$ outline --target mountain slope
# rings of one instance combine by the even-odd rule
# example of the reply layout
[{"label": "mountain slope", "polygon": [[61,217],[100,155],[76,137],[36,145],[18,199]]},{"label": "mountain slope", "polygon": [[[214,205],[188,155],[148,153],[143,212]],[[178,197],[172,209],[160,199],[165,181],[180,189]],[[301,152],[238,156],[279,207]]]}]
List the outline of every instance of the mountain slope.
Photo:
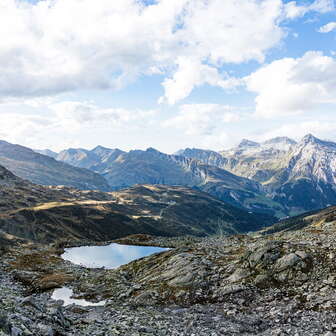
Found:
[{"label": "mountain slope", "polygon": [[287,202],[289,207],[307,210],[321,209],[336,203],[336,143],[320,140],[311,135],[307,135],[295,146],[288,152],[282,163],[283,165],[265,185],[270,190],[275,191],[274,199],[282,203]]},{"label": "mountain slope", "polygon": [[218,233],[236,233],[256,230],[273,223],[275,219],[271,216],[254,214],[234,207],[216,199],[205,193],[182,187],[140,185],[124,190],[110,193],[82,191],[69,188],[39,186],[16,177],[4,168],[0,166],[0,192],[2,196],[0,206],[0,230],[16,236],[33,240],[48,242],[63,238],[75,240],[88,239],[99,241],[105,241],[125,236],[131,234],[139,233],[168,236],[187,235],[201,236]]},{"label": "mountain slope", "polygon": [[313,211],[309,212],[277,222],[277,223],[261,231],[264,233],[271,234],[269,233],[283,232],[297,230],[302,230],[317,233],[336,233],[336,206],[332,206],[321,210]]},{"label": "mountain slope", "polygon": [[8,169],[16,175],[31,182],[43,185],[62,185],[74,187],[80,189],[97,189],[107,191],[109,190],[109,186],[103,177],[89,170],[78,168],[62,162],[57,161],[51,157],[37,153],[30,149],[19,145],[15,145],[4,141],[0,141],[0,164]]},{"label": "mountain slope", "polygon": [[[177,155],[168,155],[151,148],[145,151],[139,150],[133,150],[127,153],[116,149],[110,150],[102,147],[89,151],[79,149],[63,151],[58,158],[75,165],[88,167],[104,176],[112,188],[116,190],[138,184],[155,184],[176,185],[192,187],[207,192],[216,197],[235,206],[244,207],[254,211],[263,212],[271,214],[276,213],[282,217],[284,214],[282,207],[271,200],[266,198],[258,183],[242,177],[239,177],[227,171],[214,166],[208,165],[196,160]],[[97,152],[105,154],[99,159]],[[96,161],[91,161],[94,156]],[[90,157],[90,165],[87,164],[89,160]]]},{"label": "mountain slope", "polygon": [[247,177],[261,183],[270,198],[288,209],[289,213],[293,215],[316,209],[320,209],[336,203],[336,143],[321,140],[309,134],[304,137],[299,143],[285,137],[276,138],[260,143],[243,140],[240,145],[230,150],[215,154],[209,151],[195,150],[185,150],[180,152],[183,156],[195,158],[204,162],[210,162],[237,175]]}]

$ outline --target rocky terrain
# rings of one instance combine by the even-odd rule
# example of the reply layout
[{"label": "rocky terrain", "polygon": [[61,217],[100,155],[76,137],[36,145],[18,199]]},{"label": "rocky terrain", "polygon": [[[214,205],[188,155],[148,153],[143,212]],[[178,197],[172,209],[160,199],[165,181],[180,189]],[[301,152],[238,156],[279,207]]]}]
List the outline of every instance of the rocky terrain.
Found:
[{"label": "rocky terrain", "polygon": [[36,185],[17,177],[4,168],[0,166],[0,229],[8,233],[36,241],[48,242],[57,239],[89,239],[99,241],[109,240],[136,233],[143,233],[166,236],[189,235],[201,236],[222,233],[239,233],[257,230],[270,225],[277,220],[272,216],[252,213],[232,206],[212,197],[208,194],[188,188],[157,185],[138,185],[131,188],[115,192],[106,193],[97,191],[81,191],[73,188],[57,187],[47,187]]},{"label": "rocky terrain", "polygon": [[[317,232],[314,228],[315,221],[303,229],[289,232],[280,231],[271,235],[241,235],[228,237],[222,236],[203,238],[164,238],[140,235],[122,239],[117,242],[157,246],[170,246],[170,250],[137,260],[113,270],[91,269],[75,265],[60,258],[63,245],[57,244],[46,246],[22,242],[10,248],[2,255],[0,263],[0,335],[200,335],[318,335],[333,336],[336,331],[336,269],[334,265],[336,229],[334,221],[325,225]],[[52,289],[64,286],[73,289],[74,297],[89,300],[92,304],[106,300],[99,306],[79,306],[75,304],[63,306],[63,302],[51,299]]]},{"label": "rocky terrain", "polygon": [[80,189],[85,190],[89,189],[94,190],[110,191],[110,187],[104,178],[100,175],[89,170],[76,167],[70,165],[56,160],[49,156],[37,153],[26,147],[9,143],[5,141],[0,141],[0,164],[5,167],[16,175],[22,178],[37,184],[46,185],[63,185]]}]

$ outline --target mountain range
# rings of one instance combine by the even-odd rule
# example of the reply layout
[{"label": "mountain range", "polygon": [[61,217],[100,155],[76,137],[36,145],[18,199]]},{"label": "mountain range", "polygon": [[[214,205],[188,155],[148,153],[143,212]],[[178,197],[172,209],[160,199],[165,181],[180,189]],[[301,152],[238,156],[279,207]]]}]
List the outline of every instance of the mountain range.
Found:
[{"label": "mountain range", "polygon": [[218,151],[190,148],[180,150],[173,155],[168,155],[151,148],[145,151],[138,150],[127,152],[116,149],[110,149],[99,146],[92,150],[78,149],[69,149],[53,154],[56,159],[78,167],[89,169],[104,176],[111,187],[117,189],[130,186],[139,183],[182,185],[198,188],[234,205],[243,207],[255,211],[272,213],[280,217],[296,215],[304,212],[323,208],[336,203],[336,143],[319,139],[309,133],[298,142],[287,137],[277,137],[260,143],[246,139],[242,140],[239,145],[228,150]]},{"label": "mountain range", "polygon": [[319,139],[308,133],[300,142],[284,137],[275,138],[265,142],[260,143],[244,140],[236,147],[219,153],[194,149],[185,149],[178,154],[199,160],[206,163],[210,163],[240,176],[246,177],[260,183],[270,199],[285,206],[288,210],[290,215],[323,208],[336,203],[336,143]]},{"label": "mountain range", "polygon": [[89,169],[102,175],[109,184],[112,189],[118,190],[138,184],[160,184],[185,186],[207,192],[213,196],[232,205],[248,209],[253,211],[283,216],[287,215],[284,207],[268,198],[262,188],[260,183],[247,178],[235,175],[222,168],[204,163],[196,159],[190,158],[180,155],[168,155],[151,148],[144,150],[133,150],[126,152],[116,149],[110,149],[99,146],[90,151],[83,149],[70,149],[60,152],[56,157],[56,159],[78,167]]},{"label": "mountain range", "polygon": [[234,206],[246,209],[250,211],[270,214],[281,218],[327,207],[336,203],[336,146],[334,142],[322,140],[308,134],[298,142],[286,137],[278,137],[260,143],[245,139],[237,146],[231,149],[217,152],[216,151],[191,148],[183,149],[172,155],[163,153],[155,149],[123,151],[99,146],[91,150],[70,148],[59,153],[48,150],[40,150],[38,154],[29,148],[0,141],[0,163],[18,176],[34,183],[45,185],[63,185],[80,189],[101,190],[99,191],[119,190],[139,184],[157,184],[175,186],[183,186],[206,192],[219,199]]},{"label": "mountain range", "polygon": [[184,187],[157,185],[139,185],[117,192],[84,191],[66,187],[50,187],[37,185],[16,176],[0,165],[0,192],[1,196],[0,207],[0,230],[14,236],[40,242],[51,242],[60,239],[106,241],[136,233],[169,236],[189,235],[202,236],[220,233],[230,234],[258,230],[275,222],[275,218],[268,215],[256,214],[234,207],[215,198],[206,193]]}]

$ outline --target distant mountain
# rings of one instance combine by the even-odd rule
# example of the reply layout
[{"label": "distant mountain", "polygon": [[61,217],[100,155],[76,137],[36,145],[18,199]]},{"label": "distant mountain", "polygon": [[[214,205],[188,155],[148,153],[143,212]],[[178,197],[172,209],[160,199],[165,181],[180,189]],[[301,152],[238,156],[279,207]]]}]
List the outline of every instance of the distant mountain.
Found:
[{"label": "distant mountain", "polygon": [[291,148],[296,145],[295,141],[286,137],[277,137],[261,143],[252,143],[255,145],[246,144],[246,140],[241,142],[237,147],[219,153],[226,159],[226,163],[221,167],[237,175],[246,177],[259,182],[263,184],[273,177],[276,171],[282,166],[284,159]]},{"label": "distant mountain", "polygon": [[297,209],[311,210],[324,208],[330,205],[336,204],[336,143],[318,139],[311,135],[306,135],[295,147],[294,145],[278,165],[279,167],[273,177],[265,183],[265,187],[274,192],[273,199],[282,203],[286,202],[292,209]]},{"label": "distant mountain", "polygon": [[237,233],[258,230],[275,222],[275,218],[267,215],[258,215],[232,206],[214,198],[205,193],[183,187],[175,187],[159,185],[139,185],[121,191],[108,193],[84,191],[62,187],[46,187],[32,184],[15,176],[0,165],[0,192],[2,196],[0,202],[0,232],[6,232],[15,236],[41,242],[49,242],[61,239],[79,240],[86,239],[98,241],[105,241],[137,233],[168,236],[189,235],[203,236],[221,233],[226,234]]},{"label": "distant mountain", "polygon": [[[245,139],[242,140],[238,146],[226,151],[218,152],[207,150],[187,148],[178,152],[181,155],[186,157],[195,159],[207,164],[216,166],[229,171],[239,176],[243,176],[257,181],[263,183],[268,178],[268,169],[280,158],[287,153],[292,146],[296,144],[295,140],[285,137],[277,137],[261,143],[259,143]],[[273,172],[270,170],[269,174],[273,177]]]},{"label": "distant mountain", "polygon": [[118,149],[111,149],[100,146],[98,146],[92,150],[80,149],[75,149],[71,148],[66,150],[61,151],[56,157],[57,160],[62,161],[77,167],[89,169],[101,173],[110,166],[109,164],[116,160],[118,156],[126,152],[124,152]]},{"label": "distant mountain", "polygon": [[56,160],[48,156],[37,153],[30,149],[19,145],[11,144],[5,141],[0,141],[0,165],[7,168],[16,175],[31,182],[43,185],[62,185],[74,187],[80,189],[96,189],[106,191],[111,190],[108,184],[102,176],[89,170],[78,168]]},{"label": "distant mountain", "polygon": [[41,154],[46,155],[50,157],[55,158],[57,157],[58,153],[55,152],[51,150],[47,149],[37,150],[39,149],[34,149],[34,152]]},{"label": "distant mountain", "polygon": [[247,208],[253,211],[274,213],[279,217],[297,214],[312,210],[320,209],[336,203],[336,143],[319,139],[311,135],[307,135],[299,143],[287,137],[278,137],[259,143],[245,139],[236,147],[220,152],[191,148],[179,151],[176,155],[168,155],[151,148],[145,151],[137,150],[126,152],[116,149],[98,147],[90,151],[81,149],[71,149],[61,152],[56,158],[79,167],[85,167],[103,175],[114,190],[138,184],[156,184],[179,185],[197,188],[233,205]]},{"label": "distant mountain", "polygon": [[221,168],[225,167],[227,164],[228,160],[224,156],[217,152],[210,150],[206,150],[194,148],[186,148],[175,153],[178,155],[197,160],[207,165],[215,166]]},{"label": "distant mountain", "polygon": [[233,173],[260,182],[270,198],[286,207],[292,215],[316,209],[320,209],[336,203],[336,143],[318,139],[309,133],[298,143],[286,137],[279,137],[260,143],[244,140],[237,147],[218,153],[209,153],[209,151],[195,150],[191,151],[187,149],[180,153],[186,157],[193,158],[216,165]]},{"label": "distant mountain", "polygon": [[[151,148],[145,151],[139,150],[133,150],[129,152],[124,152],[117,149],[110,149],[98,147],[91,151],[80,149],[71,149],[61,152],[57,158],[73,165],[80,167],[85,167],[91,169],[105,177],[111,187],[116,190],[132,186],[136,184],[156,184],[175,185],[191,187],[207,192],[216,197],[232,205],[246,208],[252,211],[264,212],[281,216],[285,214],[281,206],[275,202],[266,198],[259,183],[253,181],[242,177],[239,177],[225,170],[212,165],[178,155],[168,155]],[[220,158],[220,153],[215,156]]]}]

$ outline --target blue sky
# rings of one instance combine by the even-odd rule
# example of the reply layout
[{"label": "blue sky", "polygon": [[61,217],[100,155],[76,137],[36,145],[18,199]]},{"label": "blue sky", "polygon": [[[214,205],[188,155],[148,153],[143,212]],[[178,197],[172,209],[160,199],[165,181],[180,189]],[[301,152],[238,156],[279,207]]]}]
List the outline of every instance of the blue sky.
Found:
[{"label": "blue sky", "polygon": [[154,147],[165,152],[172,152],[185,147],[198,147],[218,150],[234,146],[243,138],[261,141],[274,136],[288,136],[298,139],[308,132],[320,137],[335,140],[336,70],[336,13],[334,0],[285,1],[273,0],[222,1],[218,0],[160,0],[156,1],[110,0],[58,0],[48,1],[0,0],[0,138],[35,148],[50,148],[56,150],[71,147],[93,148],[98,145],[128,149]]}]

